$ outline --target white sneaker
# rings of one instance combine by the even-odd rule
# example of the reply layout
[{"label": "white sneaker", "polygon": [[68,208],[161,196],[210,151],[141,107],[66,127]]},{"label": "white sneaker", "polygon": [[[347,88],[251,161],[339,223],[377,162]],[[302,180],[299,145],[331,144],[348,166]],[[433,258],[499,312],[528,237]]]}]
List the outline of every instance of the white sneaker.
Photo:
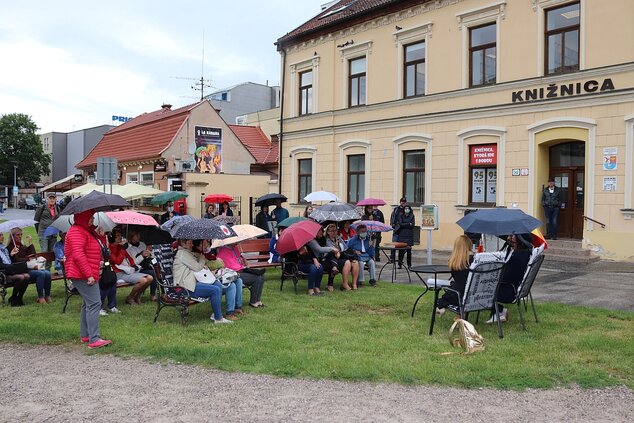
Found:
[{"label": "white sneaker", "polygon": [[114,307],[109,310],[111,314],[112,313],[121,313],[121,311],[116,307]]},{"label": "white sneaker", "polygon": [[494,315],[484,323],[489,324],[497,323],[497,317],[499,316],[501,322],[503,323],[507,321],[507,317],[508,311],[506,308],[503,308],[501,312],[497,315],[494,314]]},{"label": "white sneaker", "polygon": [[221,320],[213,320],[215,324],[231,324],[234,322],[223,317]]},{"label": "white sneaker", "polygon": [[107,310],[101,309],[100,308],[99,315],[102,316],[106,316],[109,314],[105,311]]}]

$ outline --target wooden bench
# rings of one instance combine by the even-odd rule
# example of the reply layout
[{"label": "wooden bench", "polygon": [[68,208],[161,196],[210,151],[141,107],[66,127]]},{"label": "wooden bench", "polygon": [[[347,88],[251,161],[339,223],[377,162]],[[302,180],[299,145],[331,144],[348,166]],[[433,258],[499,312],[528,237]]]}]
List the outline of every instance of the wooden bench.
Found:
[{"label": "wooden bench", "polygon": [[269,248],[270,239],[255,239],[251,240],[243,241],[238,244],[238,248],[242,256],[245,260],[249,268],[272,268],[281,266],[281,263],[269,263],[268,261],[270,257]]},{"label": "wooden bench", "polygon": [[[46,259],[46,265],[45,269],[51,270],[51,281],[57,281],[62,280],[66,283],[65,274],[64,276],[63,269],[61,272],[54,269],[53,265],[55,260],[55,256],[53,252],[41,252],[35,254],[35,258],[42,257]],[[13,282],[9,281],[3,274],[0,277],[0,295],[2,298],[2,305],[4,306],[6,303],[5,299],[7,294],[7,288],[13,288],[14,286]],[[33,284],[36,282],[33,280],[29,280],[28,284]]]}]

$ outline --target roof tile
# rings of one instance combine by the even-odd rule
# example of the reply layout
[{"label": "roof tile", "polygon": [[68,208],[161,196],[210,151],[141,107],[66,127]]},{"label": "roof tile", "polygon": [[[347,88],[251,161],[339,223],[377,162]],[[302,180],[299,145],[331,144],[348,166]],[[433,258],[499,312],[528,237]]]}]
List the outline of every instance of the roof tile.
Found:
[{"label": "roof tile", "polygon": [[263,132],[260,127],[240,125],[228,125],[241,142],[254,157],[257,164],[276,164],[279,159],[278,147],[277,143],[272,143]]}]

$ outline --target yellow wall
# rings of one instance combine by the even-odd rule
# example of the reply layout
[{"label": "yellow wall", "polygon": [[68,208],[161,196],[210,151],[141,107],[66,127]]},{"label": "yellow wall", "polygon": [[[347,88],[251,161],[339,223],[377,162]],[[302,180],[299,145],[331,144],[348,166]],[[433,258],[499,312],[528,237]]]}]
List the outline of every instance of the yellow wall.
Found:
[{"label": "yellow wall", "polygon": [[247,114],[247,125],[252,126],[258,126],[270,140],[272,135],[278,135],[280,131],[279,118],[280,120],[280,107],[276,108]]}]

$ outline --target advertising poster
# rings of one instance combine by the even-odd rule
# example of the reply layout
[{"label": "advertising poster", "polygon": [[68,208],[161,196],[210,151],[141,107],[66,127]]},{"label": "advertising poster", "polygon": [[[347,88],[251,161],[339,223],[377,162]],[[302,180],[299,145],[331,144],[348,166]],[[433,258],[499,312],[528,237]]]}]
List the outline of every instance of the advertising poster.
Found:
[{"label": "advertising poster", "polygon": [[420,226],[422,230],[438,230],[438,207],[435,205],[421,205],[420,208]]},{"label": "advertising poster", "polygon": [[487,203],[496,203],[496,196],[497,174],[497,169],[487,169],[486,200]]},{"label": "advertising poster", "polygon": [[485,176],[486,172],[485,169],[472,169],[472,203],[481,203],[485,202]]},{"label": "advertising poster", "polygon": [[220,173],[222,170],[222,128],[201,127],[195,126],[195,142],[196,146],[195,155],[196,166],[195,171],[203,173]]}]

